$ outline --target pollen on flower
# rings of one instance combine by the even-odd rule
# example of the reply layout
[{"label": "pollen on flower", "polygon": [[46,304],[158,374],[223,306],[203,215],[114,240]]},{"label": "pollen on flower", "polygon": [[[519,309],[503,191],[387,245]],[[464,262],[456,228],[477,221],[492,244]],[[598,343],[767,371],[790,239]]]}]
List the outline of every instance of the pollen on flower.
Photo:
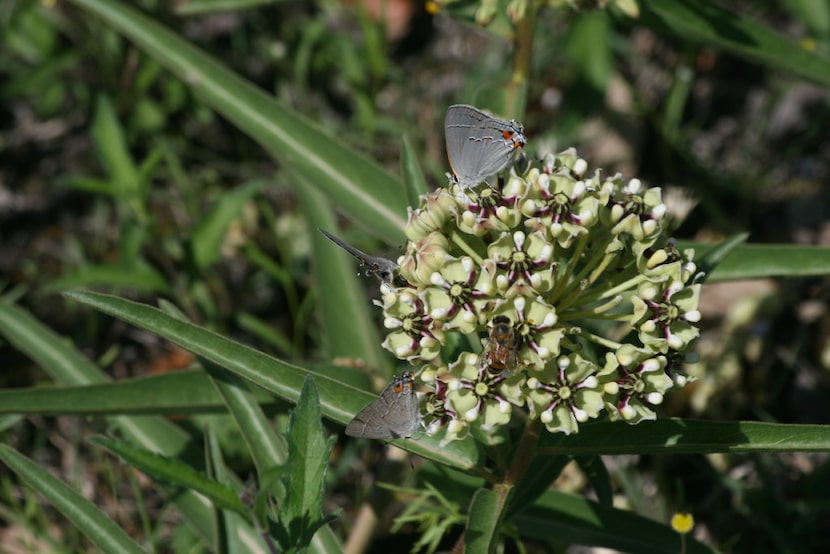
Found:
[{"label": "pollen on flower", "polygon": [[[692,249],[681,250],[665,235],[666,208],[659,188],[650,188],[640,180],[589,169],[587,162],[571,149],[530,164],[522,174],[513,166],[501,187],[498,179],[473,187],[454,186],[428,194],[408,213],[406,253],[399,259],[401,282],[385,283],[381,302],[387,336],[383,346],[411,365],[429,363],[420,374],[428,398],[425,423],[428,433],[446,432],[441,444],[475,435],[473,429],[498,434],[510,420],[514,407],[543,422],[550,433],[572,433],[606,409],[612,419],[622,419],[632,424],[657,417],[649,406],[661,405],[667,389],[687,383],[680,364],[698,336],[700,284],[693,284],[697,270]],[[455,352],[455,361],[445,358]]]}]

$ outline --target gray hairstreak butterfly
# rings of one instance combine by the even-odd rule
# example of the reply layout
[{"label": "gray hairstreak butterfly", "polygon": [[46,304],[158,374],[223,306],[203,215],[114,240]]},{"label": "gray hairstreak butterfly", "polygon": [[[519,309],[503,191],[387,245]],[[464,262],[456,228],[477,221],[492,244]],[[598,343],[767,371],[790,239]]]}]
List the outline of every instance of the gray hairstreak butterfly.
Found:
[{"label": "gray hairstreak butterfly", "polygon": [[474,187],[489,177],[498,173],[511,163],[513,152],[525,145],[524,127],[514,120],[507,121],[495,118],[470,105],[459,104],[448,107],[445,118],[445,135],[448,158],[456,181],[464,188]]},{"label": "gray hairstreak butterfly", "polygon": [[347,426],[345,432],[349,436],[362,438],[383,439],[410,438],[420,426],[420,415],[417,395],[414,389],[414,375],[410,371],[399,376],[395,376],[392,381],[380,394],[377,398],[357,413]]},{"label": "gray hairstreak butterfly", "polygon": [[371,256],[354,247],[334,236],[324,230],[320,229],[321,233],[337,245],[359,260],[365,275],[373,275],[382,281],[389,284],[393,284],[397,286],[405,286],[408,284],[405,279],[398,274],[399,266],[397,263],[382,257]]}]

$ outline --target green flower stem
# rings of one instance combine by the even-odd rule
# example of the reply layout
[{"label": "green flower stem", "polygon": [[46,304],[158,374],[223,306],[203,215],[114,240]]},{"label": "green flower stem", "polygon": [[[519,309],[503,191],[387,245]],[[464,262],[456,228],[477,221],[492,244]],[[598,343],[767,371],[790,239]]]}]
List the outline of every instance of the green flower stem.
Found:
[{"label": "green flower stem", "polygon": [[601,299],[616,295],[629,290],[636,290],[636,287],[643,281],[647,280],[647,276],[641,274],[637,274],[614,287],[603,290],[597,299]]},{"label": "green flower stem", "polygon": [[467,243],[462,234],[456,231],[452,231],[450,237],[452,241],[456,245],[469,256],[471,257],[478,266],[482,266],[484,262],[480,255]]},{"label": "green flower stem", "polygon": [[581,336],[591,341],[606,347],[613,351],[615,351],[620,348],[622,344],[618,342],[610,340],[586,331],[583,329]]},{"label": "green flower stem", "polygon": [[[584,279],[591,283],[595,282],[613,260],[617,258],[618,250],[610,253],[605,251],[610,239],[601,243],[592,243],[592,254],[590,258],[586,260],[581,264],[581,268],[577,276],[580,279]],[[609,235],[608,239],[612,238]]]},{"label": "green flower stem", "polygon": [[512,490],[524,477],[530,464],[534,458],[539,443],[541,423],[538,419],[528,419],[517,449],[513,457],[512,464],[501,481],[493,485],[493,490],[499,497],[498,513],[503,513]]},{"label": "green flower stem", "polygon": [[530,1],[522,17],[515,22],[514,35],[514,53],[512,65],[513,69],[508,90],[508,102],[514,117],[523,118],[525,111],[529,76],[532,74],[532,58],[537,17],[538,11],[542,3]]},{"label": "green flower stem", "polygon": [[579,300],[584,299],[584,294],[588,284],[584,279],[572,283],[576,286],[570,286],[565,290],[569,294],[562,298],[555,303],[559,310],[564,311],[570,308]]},{"label": "green flower stem", "polygon": [[[574,264],[564,263],[559,266],[565,270],[561,274],[555,275],[555,285],[548,295],[548,302],[555,305],[560,297],[566,293],[572,282],[572,273],[575,268]],[[572,260],[578,260],[587,246],[588,242],[587,237],[583,236],[578,239],[573,254],[568,257]]]},{"label": "green flower stem", "polygon": [[504,484],[511,487],[520,482],[524,477],[530,464],[534,458],[538,445],[542,423],[538,418],[528,418],[526,424],[525,428],[513,458],[512,463],[504,479]]},{"label": "green flower stem", "polygon": [[604,273],[606,269],[611,263],[619,258],[619,255],[623,253],[622,249],[618,249],[613,252],[605,253],[605,255],[601,262],[596,266],[587,279],[588,279],[589,284],[593,284]]},{"label": "green flower stem", "polygon": [[596,286],[588,290],[584,291],[580,298],[582,306],[591,306],[593,303],[599,305],[600,302],[612,295],[607,291],[614,291],[613,298],[620,296],[624,298],[630,296],[627,294],[622,294],[636,289],[638,282],[634,281],[633,288],[630,282],[636,277],[626,273],[607,281],[604,287]]},{"label": "green flower stem", "polygon": [[619,305],[624,298],[619,294],[604,304],[587,310],[568,312],[559,312],[559,321],[577,320],[582,318],[616,320],[625,320],[630,319],[631,314],[606,314],[604,313]]},{"label": "green flower stem", "polygon": [[[567,295],[573,297],[573,289],[577,288],[578,294],[582,294],[585,288],[583,282],[587,285],[586,277],[599,262],[596,260],[601,257],[606,257],[605,248],[606,243],[600,244],[592,244],[592,253],[588,259],[581,262],[579,271],[569,276],[565,274],[566,285],[563,290],[556,290],[560,287],[556,286],[555,292],[561,297]],[[587,235],[580,238],[576,248],[570,260],[579,260],[589,241]],[[550,303],[562,306],[564,308],[568,307],[557,300],[552,294]],[[562,264],[570,268],[572,263]]]}]

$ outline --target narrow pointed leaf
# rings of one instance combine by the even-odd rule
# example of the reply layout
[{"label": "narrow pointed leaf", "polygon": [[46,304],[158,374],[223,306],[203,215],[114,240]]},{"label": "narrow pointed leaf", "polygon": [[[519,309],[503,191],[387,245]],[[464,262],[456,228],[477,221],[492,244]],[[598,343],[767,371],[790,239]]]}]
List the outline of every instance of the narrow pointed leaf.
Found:
[{"label": "narrow pointed leaf", "polygon": [[697,2],[690,0],[638,0],[642,11],[639,19],[629,21],[635,24],[648,26],[662,34],[669,34],[710,46],[717,46],[734,53],[826,86],[830,86],[830,73],[827,69],[827,61],[807,50],[792,40],[763,25],[748,18],[729,11],[712,2]]},{"label": "narrow pointed leaf", "polygon": [[666,418],[653,421],[646,421],[636,425],[630,425],[624,422],[606,422],[583,425],[578,433],[568,436],[545,435],[539,452],[550,455],[639,454],[757,452],[830,451],[830,426],[816,425],[796,425],[740,421],[719,422],[672,418]]},{"label": "narrow pointed leaf", "polygon": [[418,161],[417,155],[415,150],[408,135],[404,134],[402,143],[401,167],[405,186],[407,202],[410,207],[414,208],[418,206],[420,196],[427,194],[427,186],[426,181]]},{"label": "narrow pointed leaf", "polygon": [[116,552],[130,554],[143,554],[144,550],[131,540],[124,530],[111,520],[93,504],[79,493],[41,467],[40,465],[18,453],[8,446],[0,444],[0,458],[8,467],[29,484],[32,488],[40,493],[78,529],[83,533],[103,552]]},{"label": "narrow pointed leaf", "polygon": [[248,517],[248,511],[234,491],[230,488],[209,478],[201,472],[197,471],[176,459],[163,456],[134,446],[128,443],[102,437],[94,437],[89,441],[109,450],[131,465],[155,479],[201,493],[210,499],[219,507],[237,512],[244,517]]},{"label": "narrow pointed leaf", "polygon": [[[296,402],[305,376],[312,375],[320,395],[322,412],[329,418],[345,424],[364,406],[374,399],[374,395],[308,369],[281,361],[192,324],[174,319],[155,308],[108,295],[86,292],[69,292],[64,295],[165,338],[233,372],[258,386],[292,402]],[[420,436],[415,439],[393,441],[399,447],[429,459],[470,471],[477,471],[480,466],[477,446],[471,440],[457,441],[441,447],[437,437]]]},{"label": "narrow pointed leaf", "polygon": [[278,160],[304,176],[312,185],[323,191],[357,222],[372,222],[366,229],[384,239],[395,241],[402,239],[405,220],[406,204],[402,185],[378,165],[346,147],[339,141],[327,135],[309,120],[283,106],[270,95],[248,82],[182,38],[125,3],[102,0],[70,0],[74,4],[102,19],[107,25],[126,36],[150,56],[182,79],[209,105],[272,153]]},{"label": "narrow pointed leaf", "polygon": [[468,523],[465,532],[465,551],[483,553],[495,551],[497,545],[498,529],[501,513],[499,495],[490,489],[478,489],[473,496],[469,509]]},{"label": "narrow pointed leaf", "polygon": [[[377,325],[371,320],[370,309],[377,310],[366,293],[366,288],[360,286],[359,280],[365,281],[366,277],[357,275],[357,261],[326,238],[318,229],[326,229],[336,234],[334,219],[324,195],[313,189],[299,191],[303,211],[311,223],[313,252],[312,267],[317,288],[317,305],[320,312],[320,320],[324,330],[321,336],[328,358],[345,357],[360,359],[374,370],[382,370],[389,366],[381,351]],[[377,281],[373,276],[369,284],[376,291]]]}]

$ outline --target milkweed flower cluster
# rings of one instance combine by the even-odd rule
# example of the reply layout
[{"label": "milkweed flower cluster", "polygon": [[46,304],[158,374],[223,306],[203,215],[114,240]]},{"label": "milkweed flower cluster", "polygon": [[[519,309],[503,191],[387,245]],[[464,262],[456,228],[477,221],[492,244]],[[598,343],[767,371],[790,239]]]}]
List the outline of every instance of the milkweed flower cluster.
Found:
[{"label": "milkweed flower cluster", "polygon": [[[521,176],[512,171],[500,190],[484,187],[479,193],[452,185],[424,196],[419,207],[408,214],[406,253],[398,260],[406,286],[383,285],[381,304],[388,335],[382,345],[401,359],[422,367],[419,378],[427,386],[425,423],[430,434],[446,428],[445,442],[463,438],[476,426],[486,430],[508,423],[515,408],[525,408],[530,418],[538,418],[550,432],[575,433],[580,425],[606,411],[610,418],[635,423],[656,417],[652,407],[660,404],[667,390],[686,383],[678,367],[698,333],[700,285],[693,282],[697,271],[691,250],[680,251],[664,234],[665,209],[659,188],[645,188],[636,178],[625,182],[620,175],[606,177],[598,170],[589,175],[586,163],[571,149],[531,165]],[[487,359],[487,340],[494,318],[509,319],[511,341],[496,364]],[[449,340],[453,334],[464,335],[473,348],[449,348],[466,340]],[[480,337],[485,337],[485,352],[473,354]],[[441,363],[441,353],[455,360]]]}]

